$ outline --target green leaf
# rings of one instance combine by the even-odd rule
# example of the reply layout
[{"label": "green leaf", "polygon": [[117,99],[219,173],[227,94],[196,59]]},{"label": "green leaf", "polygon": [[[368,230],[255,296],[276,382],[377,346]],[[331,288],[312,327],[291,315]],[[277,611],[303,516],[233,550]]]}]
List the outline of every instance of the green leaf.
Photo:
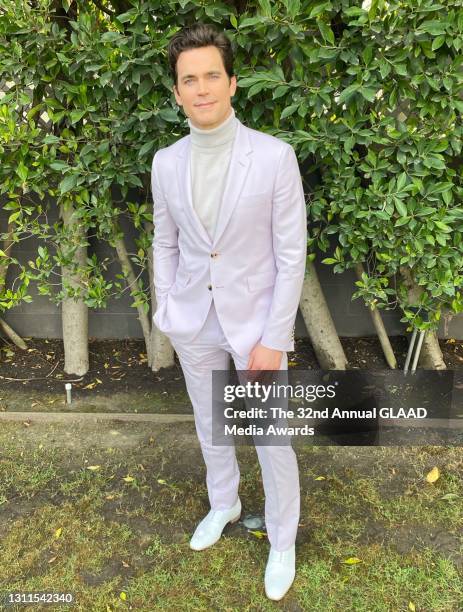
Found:
[{"label": "green leaf", "polygon": [[272,15],[271,5],[270,0],[258,0],[259,5],[261,9],[263,15],[267,17],[271,17]]},{"label": "green leaf", "polygon": [[320,20],[317,20],[317,24],[321,34],[325,41],[329,42],[330,44],[334,45],[335,41],[333,32],[329,25],[324,22]]},{"label": "green leaf", "polygon": [[53,169],[59,171],[65,171],[70,169],[70,166],[66,163],[63,161],[58,161],[51,162],[50,167]]},{"label": "green leaf", "polygon": [[379,62],[380,68],[380,73],[383,80],[387,77],[391,70],[391,65],[386,61],[380,58]]},{"label": "green leaf", "polygon": [[16,173],[23,182],[26,181],[28,174],[28,170],[27,165],[26,167],[22,161],[21,161],[15,169]]},{"label": "green leaf", "polygon": [[440,229],[446,233],[450,233],[452,230],[452,228],[440,221],[434,221],[435,225]]},{"label": "green leaf", "polygon": [[433,51],[438,49],[444,44],[445,40],[445,35],[441,35],[439,36],[438,36],[433,40],[431,48]]},{"label": "green leaf", "polygon": [[117,16],[117,20],[122,23],[124,23],[132,21],[135,16],[136,16],[137,12],[136,10],[132,9],[124,13],[123,13]]},{"label": "green leaf", "polygon": [[446,33],[446,26],[447,24],[445,20],[429,20],[422,23],[417,30],[417,32],[426,32],[435,36],[438,36]]},{"label": "green leaf", "polygon": [[283,0],[286,7],[289,15],[291,19],[294,19],[299,12],[300,10],[300,0]]},{"label": "green leaf", "polygon": [[291,115],[298,109],[299,105],[300,104],[294,104],[285,108],[282,112],[280,116],[280,119],[283,119]]},{"label": "green leaf", "polygon": [[366,66],[369,64],[372,58],[373,54],[373,45],[367,45],[362,52],[362,57]]},{"label": "green leaf", "polygon": [[406,224],[410,221],[411,217],[409,216],[402,216],[404,217],[400,217],[395,223],[394,226],[397,227],[402,226]]},{"label": "green leaf", "polygon": [[177,111],[172,108],[163,108],[158,113],[161,118],[168,122],[175,123],[179,122],[178,121],[178,115]]},{"label": "green leaf", "polygon": [[349,99],[354,93],[358,91],[362,84],[358,83],[354,83],[342,91],[339,97],[338,103],[341,104]]},{"label": "green leaf", "polygon": [[248,90],[248,97],[250,98],[259,92],[267,86],[264,82],[258,82],[251,86]]},{"label": "green leaf", "polygon": [[408,74],[407,69],[405,64],[394,64],[394,66],[396,73],[402,76],[408,76]]},{"label": "green leaf", "polygon": [[326,10],[331,8],[331,2],[323,2],[319,4],[314,6],[314,7],[310,12],[307,17],[307,19],[311,19],[321,14]]},{"label": "green leaf", "polygon": [[449,206],[452,202],[453,199],[452,192],[451,190],[448,190],[442,193],[442,197],[446,205]]},{"label": "green leaf", "polygon": [[256,25],[262,23],[262,19],[259,15],[258,17],[250,17],[240,20],[239,25],[240,28],[243,28]]},{"label": "green leaf", "polygon": [[68,192],[69,191],[75,187],[77,183],[78,175],[76,174],[68,174],[70,175],[66,175],[64,179],[60,182],[59,187],[60,193],[61,195]]},{"label": "green leaf", "polygon": [[396,196],[393,196],[394,201],[396,209],[400,216],[403,217],[407,215],[407,208],[401,199]]},{"label": "green leaf", "polygon": [[289,86],[285,85],[280,85],[274,89],[273,92],[272,99],[276,99],[280,97],[286,93],[290,88]]},{"label": "green leaf", "polygon": [[397,191],[402,191],[403,187],[405,187],[407,180],[407,175],[404,171],[403,173],[401,173],[397,180]]},{"label": "green leaf", "polygon": [[21,212],[22,211],[16,211],[9,216],[8,220],[8,224],[12,223],[13,222],[20,216]]},{"label": "green leaf", "polygon": [[60,142],[60,138],[56,136],[51,134],[47,134],[44,139],[43,142],[45,144],[55,144],[59,142]]},{"label": "green leaf", "polygon": [[375,99],[376,95],[376,90],[371,88],[367,88],[361,87],[359,90],[363,97],[372,103]]},{"label": "green leaf", "polygon": [[144,96],[151,90],[153,86],[153,82],[152,79],[145,76],[144,80],[142,81],[138,87],[137,94],[138,99],[142,98]]},{"label": "green leaf", "polygon": [[355,6],[351,6],[353,7],[348,7],[344,9],[344,13],[348,16],[352,16],[355,17],[360,16],[364,16],[366,12],[365,9]]},{"label": "green leaf", "polygon": [[121,33],[112,31],[108,31],[104,33],[103,34],[100,39],[103,42],[113,42],[122,38]]},{"label": "green leaf", "polygon": [[75,124],[76,123],[86,114],[86,110],[76,110],[71,112],[70,114],[71,124]]},{"label": "green leaf", "polygon": [[144,144],[140,149],[138,155],[138,157],[142,157],[154,149],[156,142],[155,140],[150,140],[150,141]]}]

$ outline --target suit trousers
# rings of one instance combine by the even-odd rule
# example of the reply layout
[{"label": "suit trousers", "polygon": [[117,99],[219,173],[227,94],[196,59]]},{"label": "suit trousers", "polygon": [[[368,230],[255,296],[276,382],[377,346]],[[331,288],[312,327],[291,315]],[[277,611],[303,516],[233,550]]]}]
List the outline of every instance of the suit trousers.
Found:
[{"label": "suit trousers", "polygon": [[[231,508],[237,502],[240,474],[234,444],[228,446],[212,445],[212,370],[229,370],[230,354],[234,361],[236,370],[245,370],[248,362],[249,355],[241,356],[236,354],[228,343],[217,316],[213,300],[204,326],[193,340],[187,343],[172,341],[184,374],[187,390],[193,407],[196,430],[206,468],[206,481],[211,510],[222,510]],[[271,446],[255,445],[261,469],[265,498],[265,520],[268,537],[272,548],[278,551],[285,551],[295,543],[300,513],[300,498],[299,475],[296,455],[290,443],[282,446]],[[284,351],[280,370],[287,370],[287,354]]]}]

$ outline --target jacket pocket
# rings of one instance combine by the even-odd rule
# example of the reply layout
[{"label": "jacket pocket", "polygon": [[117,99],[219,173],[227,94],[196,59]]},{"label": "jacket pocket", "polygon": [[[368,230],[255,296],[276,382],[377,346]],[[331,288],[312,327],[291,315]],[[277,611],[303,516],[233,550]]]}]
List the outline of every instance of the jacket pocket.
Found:
[{"label": "jacket pocket", "polygon": [[247,277],[248,287],[250,291],[255,291],[269,287],[273,286],[275,282],[276,273],[272,272],[263,272],[265,273],[260,273]]}]

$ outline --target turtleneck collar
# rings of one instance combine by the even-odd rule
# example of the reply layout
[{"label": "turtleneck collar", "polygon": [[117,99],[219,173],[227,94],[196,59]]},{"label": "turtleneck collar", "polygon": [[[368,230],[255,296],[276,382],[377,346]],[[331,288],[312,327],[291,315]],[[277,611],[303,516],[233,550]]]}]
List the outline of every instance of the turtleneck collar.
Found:
[{"label": "turtleneck collar", "polygon": [[234,138],[238,120],[236,119],[233,107],[231,107],[231,114],[218,126],[211,129],[201,129],[194,126],[188,117],[188,123],[190,130],[191,141],[193,146],[204,148],[209,148],[221,146],[232,141]]}]

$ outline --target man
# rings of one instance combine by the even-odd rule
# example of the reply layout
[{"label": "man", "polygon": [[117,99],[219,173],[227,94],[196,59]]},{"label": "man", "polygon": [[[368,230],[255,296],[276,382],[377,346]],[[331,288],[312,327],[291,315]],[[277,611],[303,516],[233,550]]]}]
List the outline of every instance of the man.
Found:
[{"label": "man", "polygon": [[[294,350],[294,326],[305,270],[307,233],[304,195],[296,156],[290,145],[269,135],[245,127],[235,115],[230,101],[237,87],[230,40],[212,26],[198,23],[177,33],[170,41],[168,50],[176,100],[188,117],[190,134],[156,153],[152,165],[152,185],[155,228],[153,246],[154,274],[157,308],[153,318],[155,325],[168,336],[178,355],[194,411],[196,429],[207,471],[206,481],[211,510],[199,524],[190,542],[191,549],[202,550],[218,541],[225,525],[240,519],[241,503],[238,496],[239,472],[234,446],[213,446],[212,441],[212,370],[228,370],[231,355],[238,371],[287,370],[287,351]],[[265,590],[268,598],[280,600],[292,584],[295,574],[295,543],[300,507],[298,468],[295,454],[290,444],[282,446],[256,446],[261,469],[265,494],[265,521],[271,546],[265,574]]]}]

